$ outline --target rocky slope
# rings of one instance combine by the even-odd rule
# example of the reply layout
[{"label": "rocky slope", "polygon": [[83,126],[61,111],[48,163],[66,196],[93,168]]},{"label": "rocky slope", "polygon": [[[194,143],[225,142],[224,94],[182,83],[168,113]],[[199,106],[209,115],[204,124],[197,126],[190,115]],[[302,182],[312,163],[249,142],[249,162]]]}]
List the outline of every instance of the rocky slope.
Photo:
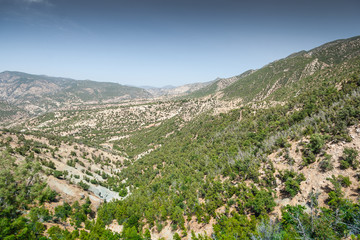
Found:
[{"label": "rocky slope", "polygon": [[114,83],[98,82],[86,80],[79,81],[71,79],[50,77],[41,75],[34,75],[18,72],[13,72],[7,71],[0,73],[0,99],[18,107],[32,114],[39,114],[66,106],[77,104],[94,104],[102,102],[111,102],[137,98],[147,98],[152,95],[142,89],[132,87],[124,86]]},{"label": "rocky slope", "polygon": [[150,87],[144,88],[155,97],[166,96],[181,96],[186,95],[199,90],[206,87],[210,85],[215,81],[218,81],[216,80],[208,82],[188,84],[176,87],[172,86],[165,87],[161,88],[156,88]]},{"label": "rocky slope", "polygon": [[185,96],[187,98],[192,98],[205,97],[205,96],[217,94],[230,85],[251,74],[256,71],[254,70],[249,70],[239,75],[227,78],[218,78],[207,85],[190,93]]},{"label": "rocky slope", "polygon": [[[242,98],[245,102],[256,101],[286,100],[296,95],[313,87],[324,79],[334,77],[341,72],[348,71],[347,69],[352,68],[353,64],[357,64],[357,60],[360,55],[360,36],[347,39],[334,41],[308,51],[302,51],[291,55],[283,59],[275,61],[252,73],[242,78],[230,85],[222,91],[225,98]],[[314,81],[314,76],[319,81]],[[337,72],[334,68],[338,68]]]}]

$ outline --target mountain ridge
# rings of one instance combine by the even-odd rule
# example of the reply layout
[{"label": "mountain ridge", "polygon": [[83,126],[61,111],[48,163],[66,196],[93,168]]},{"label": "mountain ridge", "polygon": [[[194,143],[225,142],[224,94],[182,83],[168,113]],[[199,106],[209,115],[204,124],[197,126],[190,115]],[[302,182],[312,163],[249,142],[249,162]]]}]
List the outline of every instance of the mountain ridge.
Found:
[{"label": "mountain ridge", "polygon": [[[292,96],[290,94],[297,94],[293,91],[285,92],[284,89],[286,88],[294,90],[295,85],[321,70],[332,67],[339,64],[346,65],[346,61],[357,58],[360,54],[360,36],[347,39],[334,41],[330,43],[326,43],[320,46],[307,51],[301,51],[284,58],[272,62],[259,69],[255,72],[233,83],[223,90],[224,98],[242,98],[247,102],[255,100],[283,100]],[[308,88],[312,85],[307,86],[303,86],[303,88]],[[278,90],[283,94],[277,94]]]},{"label": "mountain ridge", "polygon": [[140,88],[131,87],[109,82],[99,82],[88,80],[77,80],[59,77],[51,77],[44,75],[36,75],[13,71],[5,71],[0,74],[0,99],[7,101],[7,102],[25,110],[32,114],[39,114],[59,108],[59,107],[73,103],[90,103],[111,102],[123,100],[128,100],[138,98],[150,98],[151,94]]}]

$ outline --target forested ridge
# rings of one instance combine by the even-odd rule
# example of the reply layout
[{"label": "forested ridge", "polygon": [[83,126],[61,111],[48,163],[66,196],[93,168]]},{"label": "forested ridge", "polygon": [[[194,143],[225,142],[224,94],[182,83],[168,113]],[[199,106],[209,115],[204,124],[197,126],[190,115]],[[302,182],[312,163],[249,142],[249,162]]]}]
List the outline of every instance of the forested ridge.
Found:
[{"label": "forested ridge", "polygon": [[[0,203],[0,239],[156,239],[164,228],[172,231],[168,238],[177,239],[333,239],[358,238],[360,233],[358,153],[359,147],[351,131],[357,131],[360,117],[360,38],[333,42],[308,52],[303,52],[275,62],[242,78],[223,90],[223,99],[242,98],[242,103],[227,112],[216,114],[211,110],[204,111],[187,121],[176,115],[145,128],[139,120],[130,121],[133,127],[128,137],[112,140],[112,154],[118,154],[126,160],[116,162],[103,156],[82,152],[75,147],[66,159],[62,156],[61,147],[65,144],[71,145],[82,144],[105,150],[104,140],[112,136],[106,136],[107,128],[93,132],[95,138],[88,140],[86,134],[78,135],[74,133],[64,136],[54,134],[61,126],[53,126],[43,129],[20,131],[27,124],[2,130],[1,146]],[[64,180],[74,181],[85,191],[92,185],[100,185],[118,193],[125,198],[102,203],[97,209],[92,208],[90,199],[86,197],[69,204],[47,185],[43,176],[51,176]],[[306,172],[315,170],[322,176],[332,172],[326,179],[326,186],[320,191],[314,190],[305,195],[303,186],[315,180],[306,178]],[[82,165],[84,176],[80,179],[66,170],[60,170],[52,162],[40,158],[46,154],[59,160],[66,160],[69,167]],[[48,114],[33,120],[37,125],[55,118],[54,114]],[[49,140],[49,145],[27,140],[27,136],[43,137]],[[298,204],[284,204],[284,199],[290,201],[300,195],[305,196],[305,200]],[[330,149],[341,146],[341,157],[330,156]],[[64,111],[67,121],[79,120],[80,116]],[[121,226],[121,231],[111,231],[108,226],[114,224]],[[191,227],[196,226],[212,226],[209,232]],[[62,203],[53,208],[46,207],[61,199]],[[181,106],[190,100],[173,100]],[[150,147],[151,151],[138,157]],[[91,166],[96,164],[100,166],[94,170]]]}]

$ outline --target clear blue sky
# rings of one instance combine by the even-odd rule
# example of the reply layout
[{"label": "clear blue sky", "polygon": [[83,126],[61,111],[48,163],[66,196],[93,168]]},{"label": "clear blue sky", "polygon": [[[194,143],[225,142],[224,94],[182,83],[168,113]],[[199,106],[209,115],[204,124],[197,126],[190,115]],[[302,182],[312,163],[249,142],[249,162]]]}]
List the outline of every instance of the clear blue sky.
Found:
[{"label": "clear blue sky", "polygon": [[172,85],[209,81],[219,77],[230,77],[251,69],[259,68],[272,61],[301,50],[307,50],[329,41],[360,35],[360,0],[289,0],[285,1],[257,0],[248,1],[232,0],[0,0],[0,71],[9,70],[63,77],[101,81],[109,81],[138,86],[147,85],[157,86]]}]

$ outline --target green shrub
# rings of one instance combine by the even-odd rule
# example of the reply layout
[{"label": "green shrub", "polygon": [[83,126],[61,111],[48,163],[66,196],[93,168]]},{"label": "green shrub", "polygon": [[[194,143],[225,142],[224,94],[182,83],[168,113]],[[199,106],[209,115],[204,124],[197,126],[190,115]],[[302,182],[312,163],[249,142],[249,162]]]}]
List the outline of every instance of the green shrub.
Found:
[{"label": "green shrub", "polygon": [[291,197],[293,197],[298,193],[300,189],[300,185],[299,182],[292,178],[289,178],[285,183],[285,191],[289,194],[290,194]]},{"label": "green shrub", "polygon": [[41,204],[45,202],[51,202],[55,201],[57,194],[57,192],[53,190],[52,190],[48,187],[46,187],[44,191],[42,191],[40,195],[39,195],[37,199],[38,199]]},{"label": "green shrub", "polygon": [[275,146],[282,148],[284,148],[287,142],[285,138],[281,137],[280,137],[276,139],[275,142]]},{"label": "green shrub", "polygon": [[350,181],[349,177],[346,177],[342,175],[339,175],[338,178],[337,178],[340,183],[342,187],[349,187],[351,185],[351,181]]},{"label": "green shrub", "polygon": [[90,182],[90,178],[84,175],[83,178],[86,182]]},{"label": "green shrub", "polygon": [[350,167],[350,166],[354,168],[355,169],[357,168],[359,163],[358,163],[357,159],[356,159],[358,155],[358,151],[356,149],[350,148],[344,148],[342,157],[340,159],[340,165],[341,169],[346,169]]},{"label": "green shrub", "polygon": [[350,166],[349,162],[348,162],[344,160],[340,160],[340,168],[343,169],[348,169]]},{"label": "green shrub", "polygon": [[312,134],[310,138],[310,142],[307,147],[309,147],[312,153],[317,154],[319,154],[321,150],[325,143],[324,138],[322,135],[318,134]]},{"label": "green shrub", "polygon": [[332,163],[331,160],[332,156],[327,154],[325,154],[325,158],[321,161],[320,160],[319,166],[320,170],[324,172],[332,170],[334,168]]},{"label": "green shrub", "polygon": [[53,173],[54,177],[59,178],[61,178],[63,176],[63,172],[61,171],[55,170]]},{"label": "green shrub", "polygon": [[66,163],[68,166],[75,167],[76,163],[74,160],[70,159],[69,161],[68,159]]},{"label": "green shrub", "polygon": [[37,221],[46,222],[50,220],[51,218],[51,217],[48,210],[43,207],[39,208],[37,207],[33,207],[30,211],[29,216],[31,220],[31,221],[35,222]]},{"label": "green shrub", "polygon": [[81,181],[78,183],[80,187],[86,191],[88,190],[90,186],[82,181]]},{"label": "green shrub", "polygon": [[63,220],[64,221],[69,217],[72,212],[72,208],[68,203],[64,202],[63,205],[62,205],[55,207],[55,217],[56,217]]},{"label": "green shrub", "polygon": [[325,143],[324,137],[325,139],[325,137],[319,134],[314,134],[310,136],[310,141],[305,147],[303,151],[303,157],[304,165],[308,165],[315,162],[316,160],[316,155],[318,155],[321,151]]},{"label": "green shrub", "polygon": [[122,188],[119,192],[119,194],[121,197],[125,197],[126,196],[128,192],[126,188]]},{"label": "green shrub", "polygon": [[280,178],[284,183],[285,181],[285,187],[284,191],[292,197],[294,197],[299,191],[301,182],[305,180],[305,176],[302,173],[298,174],[295,171],[291,170],[284,170],[286,171],[281,171],[279,172],[280,176]]}]

